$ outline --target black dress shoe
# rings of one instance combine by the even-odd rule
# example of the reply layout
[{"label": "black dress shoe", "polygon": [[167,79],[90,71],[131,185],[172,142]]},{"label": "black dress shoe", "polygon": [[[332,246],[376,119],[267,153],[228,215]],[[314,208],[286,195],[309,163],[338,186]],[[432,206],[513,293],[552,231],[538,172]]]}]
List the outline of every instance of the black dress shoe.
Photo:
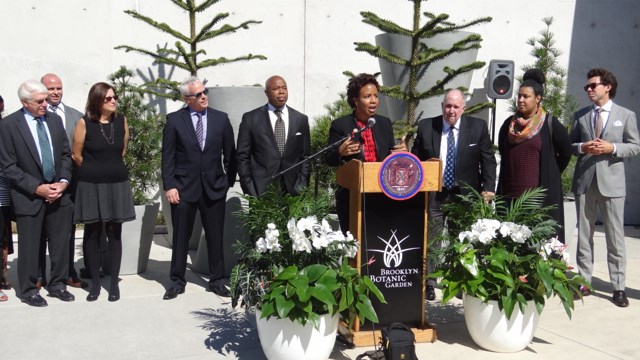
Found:
[{"label": "black dress shoe", "polygon": [[119,287],[116,285],[115,285],[109,290],[108,301],[111,302],[115,302],[119,300],[120,298],[120,294]]},{"label": "black dress shoe", "polygon": [[99,293],[89,293],[86,298],[86,299],[88,302],[92,302],[97,300],[99,296]]},{"label": "black dress shoe", "polygon": [[65,289],[60,289],[58,290],[54,290],[49,292],[48,296],[57,298],[62,301],[67,302],[71,302],[75,300],[75,299],[74,295],[69,292]]},{"label": "black dress shoe", "polygon": [[45,299],[41,297],[38,293],[28,297],[23,298],[20,300],[28,305],[36,307],[45,307],[48,305]]},{"label": "black dress shoe", "polygon": [[430,285],[427,285],[426,290],[426,300],[431,301],[435,300],[436,298],[434,286]]},{"label": "black dress shoe", "polygon": [[629,306],[629,302],[626,295],[625,291],[614,291],[613,294],[613,298],[612,298],[615,305],[619,307],[627,307]]},{"label": "black dress shoe", "polygon": [[165,293],[163,297],[164,300],[168,300],[176,298],[179,294],[183,294],[185,291],[185,289],[180,287],[171,287],[173,288],[169,288]]}]

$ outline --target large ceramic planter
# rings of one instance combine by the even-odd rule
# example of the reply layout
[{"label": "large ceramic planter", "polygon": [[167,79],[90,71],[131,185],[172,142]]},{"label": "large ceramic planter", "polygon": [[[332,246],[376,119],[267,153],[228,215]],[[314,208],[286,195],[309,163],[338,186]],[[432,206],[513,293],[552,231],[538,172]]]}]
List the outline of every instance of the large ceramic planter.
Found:
[{"label": "large ceramic planter", "polygon": [[529,301],[524,314],[517,307],[509,320],[506,316],[499,308],[497,301],[488,300],[488,303],[483,303],[480,299],[465,294],[463,300],[465,321],[469,332],[472,338],[477,345],[487,350],[498,352],[515,352],[520,351],[527,347],[534,335],[538,325],[539,315],[535,309],[535,305],[533,301]]},{"label": "large ceramic planter", "polygon": [[151,246],[153,239],[154,231],[160,203],[154,203],[149,205],[141,205],[135,206],[136,220],[123,223],[122,232],[122,259],[120,273],[122,275],[144,273],[147,269]]},{"label": "large ceramic planter", "polygon": [[271,360],[324,360],[328,359],[335,344],[336,336],[339,320],[339,316],[332,316],[328,315],[321,316],[318,329],[316,329],[309,323],[305,326],[287,319],[280,319],[272,318],[268,320],[260,318],[261,312],[256,310],[257,327],[262,348],[267,358]]}]

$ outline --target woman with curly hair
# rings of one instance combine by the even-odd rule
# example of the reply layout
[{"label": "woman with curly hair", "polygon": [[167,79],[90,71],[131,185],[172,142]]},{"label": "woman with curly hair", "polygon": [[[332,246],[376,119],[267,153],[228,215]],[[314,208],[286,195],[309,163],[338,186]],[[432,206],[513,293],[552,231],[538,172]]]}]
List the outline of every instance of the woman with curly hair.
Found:
[{"label": "woman with curly hair", "polygon": [[[517,112],[506,120],[500,130],[498,140],[499,151],[501,156],[500,167],[500,177],[498,185],[498,193],[508,198],[518,198],[525,190],[537,187],[542,187],[546,189],[546,194],[544,206],[556,205],[549,215],[560,223],[564,225],[563,199],[561,175],[568,164],[572,155],[571,142],[567,131],[560,121],[546,112],[542,105],[544,90],[545,77],[540,69],[530,69],[524,74],[522,83],[519,89],[517,100]],[[558,231],[558,238],[564,243],[564,231]]]}]

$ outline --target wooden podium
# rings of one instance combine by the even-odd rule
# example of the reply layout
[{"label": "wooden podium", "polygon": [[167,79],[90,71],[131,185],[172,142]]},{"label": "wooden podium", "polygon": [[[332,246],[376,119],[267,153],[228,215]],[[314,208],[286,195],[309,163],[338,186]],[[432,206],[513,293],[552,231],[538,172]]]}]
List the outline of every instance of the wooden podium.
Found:
[{"label": "wooden podium", "polygon": [[360,248],[355,259],[355,266],[362,272],[366,272],[381,290],[387,300],[387,304],[373,303],[381,323],[373,325],[369,323],[362,326],[357,321],[351,329],[341,325],[340,330],[345,337],[356,346],[371,346],[380,342],[380,329],[395,321],[400,321],[411,327],[417,342],[436,342],[436,331],[426,322],[424,309],[425,297],[427,246],[427,213],[428,191],[441,191],[441,160],[433,159],[421,163],[423,174],[423,182],[416,195],[408,200],[396,200],[389,198],[384,194],[379,182],[379,172],[383,163],[352,160],[338,168],[336,176],[337,184],[349,190],[349,230],[359,242]]}]

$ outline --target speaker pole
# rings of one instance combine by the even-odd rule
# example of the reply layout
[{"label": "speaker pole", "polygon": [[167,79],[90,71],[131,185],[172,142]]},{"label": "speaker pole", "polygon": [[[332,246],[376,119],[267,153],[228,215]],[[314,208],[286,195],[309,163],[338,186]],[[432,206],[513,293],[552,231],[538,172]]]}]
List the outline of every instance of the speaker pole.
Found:
[{"label": "speaker pole", "polygon": [[493,98],[493,107],[491,111],[491,140],[494,145],[495,143],[495,134],[496,114],[496,100],[497,99]]}]

